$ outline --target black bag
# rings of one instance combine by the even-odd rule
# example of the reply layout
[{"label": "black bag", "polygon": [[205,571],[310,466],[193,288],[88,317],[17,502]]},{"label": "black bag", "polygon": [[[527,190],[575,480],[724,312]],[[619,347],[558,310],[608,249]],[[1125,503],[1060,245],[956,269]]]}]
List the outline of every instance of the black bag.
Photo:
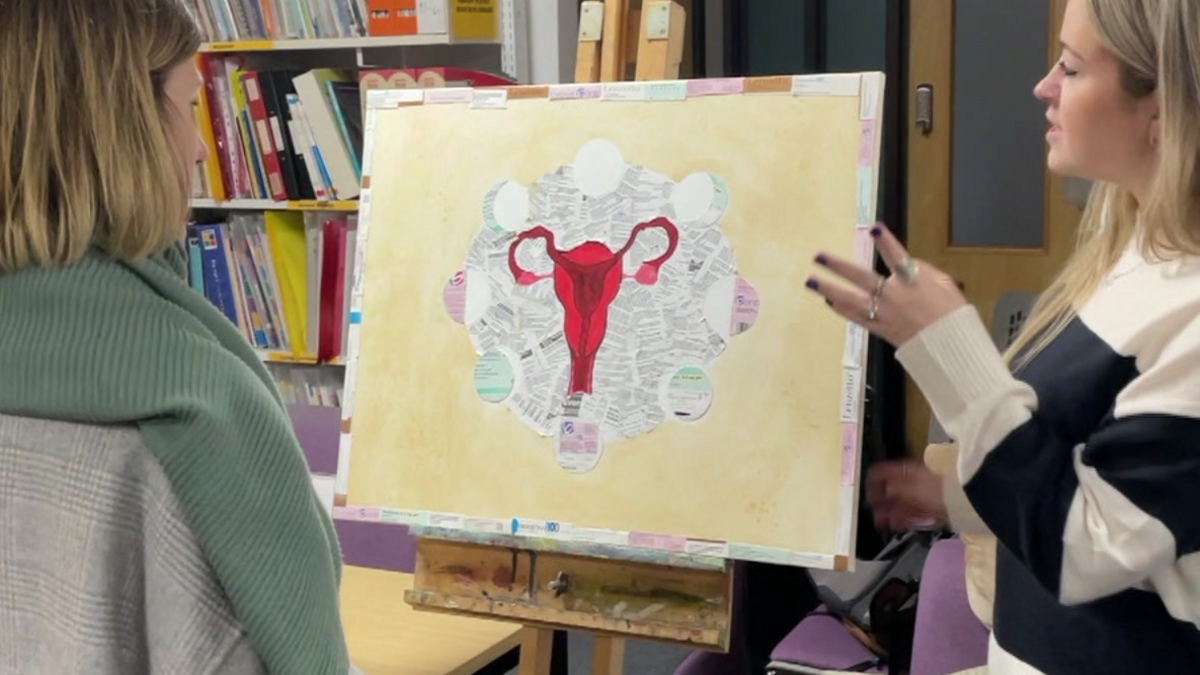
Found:
[{"label": "black bag", "polygon": [[907,673],[911,663],[912,646],[920,577],[927,556],[932,545],[941,535],[937,533],[914,531],[897,537],[887,544],[875,559],[868,561],[857,561],[855,572],[810,571],[819,598],[826,607],[826,613],[842,619],[851,633],[881,659],[862,664],[862,671],[886,663],[889,673],[898,674]]},{"label": "black bag", "polygon": [[916,580],[904,580],[891,576],[875,593],[871,600],[869,636],[878,646],[886,660],[888,672],[898,675],[908,672],[911,665],[919,584]]}]

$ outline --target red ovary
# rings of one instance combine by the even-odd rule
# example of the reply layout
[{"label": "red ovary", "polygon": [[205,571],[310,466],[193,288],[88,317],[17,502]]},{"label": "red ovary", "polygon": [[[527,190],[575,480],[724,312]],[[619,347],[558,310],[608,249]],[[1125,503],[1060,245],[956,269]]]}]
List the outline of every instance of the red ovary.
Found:
[{"label": "red ovary", "polygon": [[[554,246],[554,234],[541,225],[522,232],[510,246],[508,258],[510,270],[517,284],[526,286],[553,277],[556,295],[565,311],[564,332],[571,355],[571,381],[569,394],[591,394],[593,370],[596,356],[606,334],[608,310],[619,291],[622,280],[622,260],[641,232],[656,228],[664,230],[668,238],[668,247],[662,255],[644,262],[632,277],[639,283],[650,286],[656,283],[660,267],[674,254],[678,243],[678,229],[668,218],[660,217],[636,226],[624,246],[615,252],[599,242],[590,241],[568,251],[560,251]],[[540,275],[521,268],[516,259],[517,250],[526,240],[544,239],[548,253],[555,266],[552,274]]]}]

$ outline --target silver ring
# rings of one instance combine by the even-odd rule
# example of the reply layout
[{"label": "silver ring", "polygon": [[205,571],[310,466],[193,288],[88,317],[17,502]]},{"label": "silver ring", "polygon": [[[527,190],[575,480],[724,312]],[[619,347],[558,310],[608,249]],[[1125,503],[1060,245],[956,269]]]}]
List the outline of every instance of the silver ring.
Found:
[{"label": "silver ring", "polygon": [[866,316],[867,320],[872,322],[876,320],[878,316],[878,297],[872,297]]},{"label": "silver ring", "polygon": [[874,298],[878,298],[882,297],[887,279],[887,277],[881,276],[878,279],[874,293]]},{"label": "silver ring", "polygon": [[919,272],[919,268],[916,262],[910,258],[905,258],[897,263],[893,269],[894,275],[898,277],[901,281],[907,284],[911,284],[915,282]]}]

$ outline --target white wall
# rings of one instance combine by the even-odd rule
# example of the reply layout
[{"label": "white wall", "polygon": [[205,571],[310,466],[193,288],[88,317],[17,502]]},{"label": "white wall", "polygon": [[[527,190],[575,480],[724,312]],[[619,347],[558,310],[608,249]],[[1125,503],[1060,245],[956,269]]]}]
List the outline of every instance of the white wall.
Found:
[{"label": "white wall", "polygon": [[573,81],[578,29],[578,4],[576,0],[527,0],[526,27],[530,61],[529,84],[548,84],[567,83]]}]

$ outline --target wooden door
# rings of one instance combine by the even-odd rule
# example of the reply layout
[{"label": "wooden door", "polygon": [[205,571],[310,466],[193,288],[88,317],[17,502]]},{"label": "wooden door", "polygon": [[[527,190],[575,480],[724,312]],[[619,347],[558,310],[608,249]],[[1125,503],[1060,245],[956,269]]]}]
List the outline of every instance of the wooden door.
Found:
[{"label": "wooden door", "polygon": [[[1044,169],[1044,106],[1033,99],[1032,88],[1059,57],[1059,31],[1067,0],[1007,0],[1002,3],[956,2],[952,0],[909,0],[909,53],[907,157],[907,243],[914,256],[925,259],[952,275],[988,322],[999,298],[1008,291],[1039,292],[1047,286],[1073,249],[1081,209],[1067,200],[1064,181]],[[928,439],[930,408],[911,380],[906,383],[906,438],[909,452],[920,454]],[[1016,190],[1018,184],[1028,187],[1040,183],[1040,200],[1025,208],[1026,215],[1011,223],[998,222],[994,211],[1008,209],[1006,184],[1014,187],[1012,199],[1031,200],[1032,189]],[[1044,12],[1031,30],[1028,17],[1011,19],[999,15],[960,15],[956,13],[1018,11],[1022,5],[1027,12]],[[995,154],[1008,145],[1022,144],[1024,154],[1007,165],[997,165]],[[989,221],[992,231],[981,236],[963,234],[974,221]],[[1026,226],[1024,241],[1013,245],[1011,233],[996,231],[1002,226]],[[922,126],[921,98],[931,103],[930,126]],[[1042,143],[1040,169],[1035,146],[1029,145],[1031,133]],[[972,109],[967,117],[955,107]],[[978,201],[978,211],[973,214],[971,200]],[[1013,73],[1023,58],[1023,71]],[[955,186],[955,180],[972,182]]]}]

